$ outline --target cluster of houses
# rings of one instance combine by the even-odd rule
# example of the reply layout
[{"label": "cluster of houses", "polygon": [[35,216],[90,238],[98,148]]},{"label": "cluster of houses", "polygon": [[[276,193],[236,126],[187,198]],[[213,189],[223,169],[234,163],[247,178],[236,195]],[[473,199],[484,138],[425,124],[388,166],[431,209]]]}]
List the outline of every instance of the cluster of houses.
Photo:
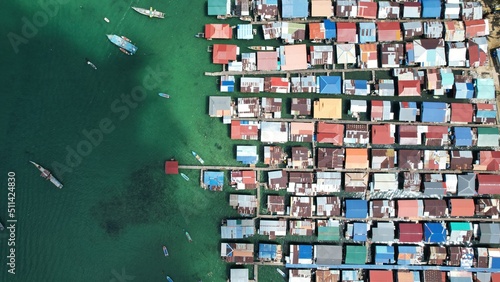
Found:
[{"label": "cluster of houses", "polygon": [[475,1],[464,2],[456,0],[448,0],[444,2],[440,0],[400,1],[396,2],[386,1],[324,0],[235,0],[208,0],[208,15],[223,18],[235,16],[244,20],[253,19],[259,21],[270,21],[282,19],[305,19],[309,17],[318,18],[381,19],[389,19],[393,20],[402,19],[416,19],[420,18],[439,19],[437,18],[450,19],[478,20],[482,18],[483,14],[482,6],[479,2]]},{"label": "cluster of houses", "polygon": [[[244,264],[261,263],[287,267],[288,281],[457,282],[500,282],[500,260],[500,226],[499,220],[500,168],[499,134],[494,80],[485,74],[466,70],[489,65],[488,37],[491,24],[484,18],[481,3],[452,0],[387,1],[325,0],[208,0],[208,15],[220,18],[238,17],[243,20],[261,22],[235,24],[213,23],[205,25],[204,36],[207,40],[232,39],[252,40],[258,33],[265,40],[280,40],[284,46],[251,46],[252,52],[241,51],[238,45],[217,43],[210,47],[213,62],[232,72],[219,78],[220,91],[246,93],[306,93],[363,96],[376,96],[369,99],[311,98],[245,97],[209,96],[209,116],[222,118],[224,124],[230,124],[230,139],[257,141],[265,145],[236,145],[236,160],[249,167],[227,171],[202,170],[202,184],[205,189],[218,192],[229,185],[238,190],[252,191],[229,194],[229,203],[243,218],[225,220],[221,228],[221,257],[229,263]],[[230,271],[230,281],[249,281],[248,268],[235,268]],[[349,78],[353,67],[372,72],[372,80]],[[452,102],[424,101],[430,95],[459,99]],[[394,101],[393,96],[411,96],[410,101]],[[255,242],[257,235],[267,237],[267,242]],[[274,76],[282,71],[288,76]],[[268,167],[254,168],[262,163]]]},{"label": "cluster of houses", "polygon": [[[428,125],[441,125],[446,124],[463,126],[469,124],[496,124],[497,108],[495,103],[462,103],[454,102],[450,103],[440,102],[402,102],[375,100],[347,100],[348,112],[344,111],[344,101],[340,98],[321,98],[317,99],[305,98],[291,98],[288,115],[298,117],[311,117],[315,120],[303,120],[310,123],[314,130],[314,123],[318,120],[333,120],[328,123],[349,124],[349,117],[367,117],[358,124],[392,122],[416,122]],[[263,122],[276,123],[285,122],[282,118],[283,106],[287,99],[268,97],[253,97],[235,98],[235,100],[228,96],[209,96],[209,117],[223,117],[223,124],[231,124],[232,129],[237,129],[247,131],[251,128],[254,132],[245,137],[240,134],[235,134],[231,139],[257,140],[259,129],[264,130]],[[277,141],[262,141],[265,142],[287,142],[288,140]],[[326,124],[327,122],[318,121],[318,124]],[[279,130],[274,133],[279,134]]]},{"label": "cluster of houses", "polygon": [[313,93],[322,94],[366,96],[371,95],[387,97],[397,96],[404,97],[420,97],[426,94],[437,96],[447,95],[451,98],[468,100],[475,99],[483,101],[495,99],[495,88],[493,79],[476,77],[469,75],[456,75],[449,69],[432,69],[418,71],[414,69],[393,69],[396,79],[380,79],[376,81],[363,79],[343,79],[341,75],[310,75],[292,76],[291,78],[271,76],[265,77],[252,77],[246,76],[239,78],[229,75],[220,76],[220,92],[260,93],[264,92],[285,94],[290,93]]}]

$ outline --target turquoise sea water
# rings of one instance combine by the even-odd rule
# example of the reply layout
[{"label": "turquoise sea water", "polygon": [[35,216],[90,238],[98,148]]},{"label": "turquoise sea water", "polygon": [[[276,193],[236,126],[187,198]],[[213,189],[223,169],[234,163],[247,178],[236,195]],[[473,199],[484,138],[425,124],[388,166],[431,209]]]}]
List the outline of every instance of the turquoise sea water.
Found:
[{"label": "turquoise sea water", "polygon": [[[195,150],[210,164],[234,163],[233,147],[216,140],[221,136],[227,139],[229,127],[207,116],[207,97],[217,93],[215,78],[202,75],[206,71],[217,71],[221,67],[212,65],[206,47],[212,43],[193,37],[206,23],[217,21],[206,17],[206,1],[132,1],[112,0],[62,1],[52,6],[52,12],[45,11],[42,4],[32,1],[2,1],[0,55],[1,109],[0,134],[2,140],[0,168],[0,219],[5,225],[7,218],[7,173],[11,171],[16,173],[15,216],[16,222],[15,241],[16,266],[14,275],[7,273],[8,231],[0,232],[0,281],[133,281],[164,281],[167,274],[177,281],[224,281],[228,276],[228,267],[220,258],[219,226],[222,218],[236,215],[229,206],[227,193],[209,193],[198,187],[198,172],[186,171],[192,180],[188,183],[179,176],[165,176],[162,163],[173,156],[183,164],[197,164],[190,152]],[[105,38],[108,33],[128,36],[139,48],[135,56],[125,56]],[[35,161],[56,173],[65,186],[61,191],[41,178],[29,160]],[[167,14],[165,20],[150,19],[131,10],[129,6],[152,7]],[[97,72],[84,63],[87,57],[98,67]],[[94,131],[103,123],[106,131],[101,137]],[[194,241],[188,244],[182,229],[188,230]],[[161,248],[166,243],[171,256],[164,258]],[[157,96],[158,92],[170,93],[171,97],[168,101]],[[90,143],[85,131],[93,132],[94,144]],[[78,151],[86,156],[75,157],[73,151]],[[125,101],[131,95],[136,95],[137,100]],[[26,21],[34,24],[31,30]],[[273,276],[279,274],[270,269]]]}]

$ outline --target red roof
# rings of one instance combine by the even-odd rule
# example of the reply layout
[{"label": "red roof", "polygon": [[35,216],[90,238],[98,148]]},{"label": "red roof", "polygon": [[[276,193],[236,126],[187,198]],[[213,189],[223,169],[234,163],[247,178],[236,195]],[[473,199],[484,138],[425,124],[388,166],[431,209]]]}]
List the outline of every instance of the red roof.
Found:
[{"label": "red roof", "polygon": [[389,124],[386,124],[382,125],[372,125],[372,144],[394,144],[395,140],[394,139],[394,132],[391,133],[391,125]]},{"label": "red roof", "polygon": [[480,151],[480,155],[479,160],[481,166],[485,166],[485,169],[489,171],[498,171],[500,168],[500,151]]},{"label": "red roof", "polygon": [[422,224],[420,223],[399,223],[399,241],[402,242],[421,242],[423,237],[423,231]]},{"label": "red roof", "polygon": [[370,277],[369,281],[372,282],[392,282],[393,280],[393,274],[391,270],[370,270],[369,273]]},{"label": "red roof", "polygon": [[500,273],[492,273],[491,276],[491,282],[500,282]]},{"label": "red roof", "polygon": [[371,102],[371,119],[373,120],[378,119],[382,119],[383,117],[383,101],[379,100],[374,100],[372,101]]},{"label": "red roof", "polygon": [[479,19],[481,20],[469,20],[464,21],[466,31],[465,33],[465,37],[468,38],[483,36],[487,35],[488,30],[486,21],[483,19]]},{"label": "red roof", "polygon": [[399,22],[379,22],[377,23],[378,35],[378,40],[379,42],[386,41],[397,41],[401,40],[401,28]]},{"label": "red roof", "polygon": [[500,175],[478,174],[477,177],[479,185],[478,188],[478,194],[500,194]]},{"label": "red roof", "polygon": [[253,140],[257,140],[258,138],[258,127],[254,124],[241,124],[241,120],[232,120],[231,123],[231,139],[236,140],[234,139]]},{"label": "red roof", "polygon": [[231,39],[232,37],[232,29],[229,24],[206,24],[205,27],[205,38],[208,39]]},{"label": "red roof", "polygon": [[346,42],[349,43],[357,43],[357,38],[356,25],[355,23],[341,22],[337,22],[337,42],[342,43]]},{"label": "red roof", "polygon": [[471,67],[477,67],[486,65],[488,61],[487,62],[488,57],[486,53],[481,49],[479,45],[471,40],[469,42],[468,40],[468,45],[469,63]]},{"label": "red roof", "polygon": [[223,44],[214,44],[213,47],[213,63],[216,64],[227,64],[231,61],[235,61],[236,60],[237,50],[237,45]]},{"label": "red roof", "polygon": [[271,77],[271,86],[278,87],[288,87],[289,84],[288,79],[281,77]]},{"label": "red roof", "polygon": [[451,199],[450,200],[451,212],[450,216],[458,216],[471,217],[475,215],[475,209],[474,200],[472,199],[465,199],[453,198]]},{"label": "red roof", "polygon": [[359,1],[358,4],[358,10],[357,17],[362,18],[376,19],[377,17],[377,9],[378,7],[377,2],[369,2]]},{"label": "red roof", "polygon": [[451,122],[472,122],[473,116],[473,108],[472,104],[466,103],[451,103]]},{"label": "red roof", "polygon": [[398,95],[401,96],[420,96],[421,94],[420,81],[418,80],[399,80],[398,83]]},{"label": "red roof", "polygon": [[168,174],[178,174],[178,161],[172,160],[165,162],[165,173]]},{"label": "red roof", "polygon": [[331,143],[335,145],[339,145],[339,146],[343,145],[344,131],[344,125],[340,124],[327,123],[323,122],[319,122],[318,124],[317,131],[317,142],[322,143]]},{"label": "red roof", "polygon": [[310,40],[319,39],[325,39],[325,31],[323,23],[309,23],[309,38]]}]

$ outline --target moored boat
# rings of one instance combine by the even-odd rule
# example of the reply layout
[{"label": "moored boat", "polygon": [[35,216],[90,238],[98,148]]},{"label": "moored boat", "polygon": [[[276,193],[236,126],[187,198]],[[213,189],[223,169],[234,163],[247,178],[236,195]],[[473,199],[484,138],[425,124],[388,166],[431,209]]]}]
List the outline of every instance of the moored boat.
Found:
[{"label": "moored boat", "polygon": [[285,278],[286,278],[286,276],[285,272],[284,272],[279,268],[277,268],[277,272]]},{"label": "moored boat", "polygon": [[167,275],[166,277],[167,281],[172,282],[174,281]]},{"label": "moored boat", "polygon": [[151,18],[155,17],[156,18],[164,18],[164,15],[166,15],[162,12],[160,12],[155,9],[153,11],[153,9],[151,6],[149,10],[147,9],[135,7],[132,7],[132,9],[139,13],[143,15],[149,16]]},{"label": "moored boat", "polygon": [[187,181],[191,180],[189,178],[186,174],[182,173],[179,174]]},{"label": "moored boat", "polygon": [[121,36],[108,34],[107,36],[110,41],[115,45],[119,47],[122,52],[128,55],[132,55],[135,54],[138,48],[127,38],[125,36]]},{"label": "moored boat", "polygon": [[192,155],[195,156],[196,159],[202,164],[204,164],[204,161],[196,152],[192,151]]},{"label": "moored boat", "polygon": [[30,161],[41,173],[41,175],[40,176],[45,179],[48,180],[58,188],[60,188],[60,190],[63,186],[51,173],[51,172],[40,165],[32,161]]},{"label": "moored boat", "polygon": [[111,21],[106,17],[105,16],[104,21],[106,21],[108,23]]},{"label": "moored boat", "polygon": [[192,242],[192,239],[190,235],[187,231],[185,231],[185,235],[188,241],[191,242]]},{"label": "moored boat", "polygon": [[253,50],[260,51],[274,51],[275,49],[275,47],[271,46],[249,46],[248,48]]},{"label": "moored boat", "polygon": [[96,70],[97,70],[97,68],[89,59],[85,58],[86,59],[86,63]]},{"label": "moored boat", "polygon": [[165,98],[169,98],[169,95],[164,93],[159,93],[159,96]]},{"label": "moored boat", "polygon": [[163,252],[165,256],[169,256],[169,254],[166,246],[164,244],[163,246],[162,249],[163,247]]},{"label": "moored boat", "polygon": [[201,32],[199,33],[198,33],[194,36],[197,38],[204,38],[205,37],[205,33]]}]

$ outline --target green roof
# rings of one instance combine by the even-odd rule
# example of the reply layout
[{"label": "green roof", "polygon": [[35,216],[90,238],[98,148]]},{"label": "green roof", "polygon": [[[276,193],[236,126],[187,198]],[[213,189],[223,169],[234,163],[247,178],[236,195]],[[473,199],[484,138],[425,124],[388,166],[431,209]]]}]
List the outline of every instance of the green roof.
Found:
[{"label": "green roof", "polygon": [[227,6],[228,0],[208,0],[208,15],[226,15],[228,11],[227,10]]},{"label": "green roof", "polygon": [[484,127],[486,128],[479,127],[478,130],[478,134],[499,134],[499,132],[498,128],[490,127]]},{"label": "green roof", "polygon": [[338,226],[319,226],[318,229],[318,240],[321,241],[339,241],[340,239],[340,231]]},{"label": "green roof", "polygon": [[471,223],[465,222],[451,222],[450,225],[450,230],[455,231],[465,231],[472,230],[472,228]]},{"label": "green roof", "polygon": [[365,264],[366,262],[366,255],[367,251],[365,246],[348,245],[347,247],[346,245],[346,251],[345,264]]}]

